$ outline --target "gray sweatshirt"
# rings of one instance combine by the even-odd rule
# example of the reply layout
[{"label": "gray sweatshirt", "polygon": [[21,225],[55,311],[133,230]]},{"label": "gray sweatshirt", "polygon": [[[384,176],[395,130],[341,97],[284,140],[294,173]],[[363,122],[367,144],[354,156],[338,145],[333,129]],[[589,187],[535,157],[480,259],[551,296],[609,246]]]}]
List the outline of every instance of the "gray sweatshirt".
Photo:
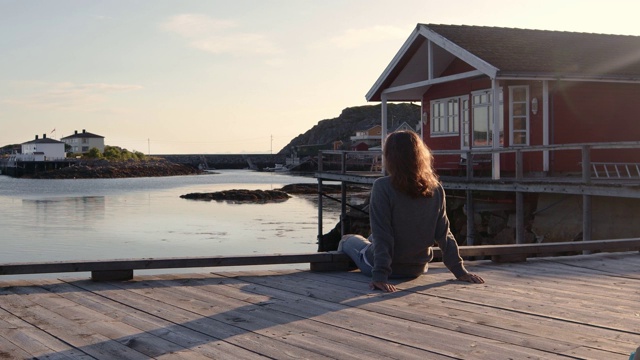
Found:
[{"label": "gray sweatshirt", "polygon": [[442,251],[444,264],[457,278],[467,273],[463,265],[463,261],[459,254],[456,240],[450,231],[448,218],[446,214],[446,203],[444,189],[440,186],[435,190],[432,197],[413,198],[396,190],[392,185],[390,177],[384,177],[376,180],[373,185],[370,203],[370,219],[372,235],[369,240],[373,243],[366,251],[367,260],[373,265],[372,280],[386,282],[391,274],[401,276],[418,276],[426,271],[428,262],[433,259],[432,247],[436,242]]}]

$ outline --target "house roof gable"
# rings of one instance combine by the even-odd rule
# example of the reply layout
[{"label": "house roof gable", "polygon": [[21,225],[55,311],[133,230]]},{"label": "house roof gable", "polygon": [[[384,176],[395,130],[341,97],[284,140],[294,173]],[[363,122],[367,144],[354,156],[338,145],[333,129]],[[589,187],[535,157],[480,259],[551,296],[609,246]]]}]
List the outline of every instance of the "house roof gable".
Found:
[{"label": "house roof gable", "polygon": [[102,136],[88,132],[84,131],[80,133],[76,133],[62,138],[62,140],[76,138],[104,138],[104,136]]},{"label": "house roof gable", "polygon": [[37,139],[22,143],[21,145],[36,144],[60,144],[64,144],[63,142],[53,139],[47,138],[43,138],[41,139]]},{"label": "house roof gable", "polygon": [[[499,78],[537,78],[640,82],[640,36],[614,35],[492,27],[456,25],[418,24],[407,40],[367,94],[366,98],[370,101],[380,101],[383,90],[400,85],[428,81],[428,53],[431,52],[432,64],[434,77],[438,76],[454,58],[458,58],[479,70],[479,74]],[[416,101],[429,85],[396,94],[392,101]]]}]

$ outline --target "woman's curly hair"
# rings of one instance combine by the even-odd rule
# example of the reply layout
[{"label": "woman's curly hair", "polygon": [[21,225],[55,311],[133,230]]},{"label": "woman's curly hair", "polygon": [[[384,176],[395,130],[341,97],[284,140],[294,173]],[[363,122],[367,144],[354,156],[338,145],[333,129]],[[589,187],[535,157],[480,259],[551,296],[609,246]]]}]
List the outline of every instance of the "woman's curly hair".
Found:
[{"label": "woman's curly hair", "polygon": [[433,168],[433,156],[430,150],[418,135],[412,131],[397,131],[388,135],[385,141],[383,153],[385,168],[391,177],[391,182],[396,189],[414,198],[421,197],[428,197],[432,196],[435,190],[440,184],[439,180]]}]

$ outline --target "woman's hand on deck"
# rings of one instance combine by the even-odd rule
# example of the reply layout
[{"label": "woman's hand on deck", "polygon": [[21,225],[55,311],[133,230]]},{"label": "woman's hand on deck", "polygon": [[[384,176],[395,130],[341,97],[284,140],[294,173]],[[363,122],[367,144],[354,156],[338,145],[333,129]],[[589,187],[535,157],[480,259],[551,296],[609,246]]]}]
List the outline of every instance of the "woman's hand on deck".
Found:
[{"label": "woman's hand on deck", "polygon": [[485,282],[483,278],[478,275],[470,273],[468,273],[464,275],[459,277],[458,280],[467,282],[472,283],[476,283],[480,284]]},{"label": "woman's hand on deck", "polygon": [[372,290],[378,289],[383,291],[384,292],[396,292],[397,288],[392,284],[385,282],[380,282],[374,281],[369,284],[369,288]]}]

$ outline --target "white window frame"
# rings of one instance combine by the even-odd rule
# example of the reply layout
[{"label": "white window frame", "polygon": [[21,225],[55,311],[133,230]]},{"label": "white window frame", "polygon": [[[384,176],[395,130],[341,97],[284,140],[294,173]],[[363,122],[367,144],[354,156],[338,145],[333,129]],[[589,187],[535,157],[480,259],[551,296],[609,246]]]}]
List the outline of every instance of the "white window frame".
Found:
[{"label": "white window frame", "polygon": [[[484,89],[471,92],[471,97],[470,101],[471,105],[470,111],[471,111],[472,120],[470,128],[472,148],[487,148],[493,146],[493,130],[492,132],[493,126],[492,122],[493,118],[492,103],[491,96],[493,96],[493,89]],[[475,145],[475,140],[474,136],[475,132],[474,127],[477,120],[473,115],[476,108],[486,108],[487,112],[487,139],[491,139],[487,145]],[[502,87],[498,87],[499,99],[499,131],[503,134],[502,136],[504,139],[504,106],[503,102],[504,96],[502,91]],[[487,102],[477,105],[474,100],[475,96],[480,96],[483,95],[487,95]],[[500,143],[498,147],[504,147],[504,143]]]},{"label": "white window frame", "polygon": [[[530,135],[530,111],[529,98],[530,94],[528,85],[518,85],[516,86],[509,86],[509,142],[510,146],[517,146],[515,147],[527,146],[529,145]],[[515,89],[525,89],[525,101],[514,101],[513,93]],[[514,118],[525,119],[525,129],[516,131],[514,128]],[[518,104],[525,104],[525,115],[514,115],[514,105]],[[515,144],[514,139],[516,133],[525,133],[525,143],[521,144]]]},{"label": "white window frame", "polygon": [[470,148],[471,140],[471,124],[470,120],[471,100],[468,95],[460,98],[460,105],[461,113],[460,124],[460,135],[461,133],[460,147],[462,150],[466,150]]},{"label": "white window frame", "polygon": [[[464,96],[456,96],[447,98],[437,99],[430,101],[431,118],[430,121],[430,137],[440,137],[457,136],[460,132],[461,103]],[[438,114],[436,118],[436,111],[434,111],[434,106],[443,104],[444,114]],[[457,113],[450,114],[449,102],[455,101]],[[442,126],[446,129],[441,130]],[[435,131],[437,127],[439,130]]]}]

